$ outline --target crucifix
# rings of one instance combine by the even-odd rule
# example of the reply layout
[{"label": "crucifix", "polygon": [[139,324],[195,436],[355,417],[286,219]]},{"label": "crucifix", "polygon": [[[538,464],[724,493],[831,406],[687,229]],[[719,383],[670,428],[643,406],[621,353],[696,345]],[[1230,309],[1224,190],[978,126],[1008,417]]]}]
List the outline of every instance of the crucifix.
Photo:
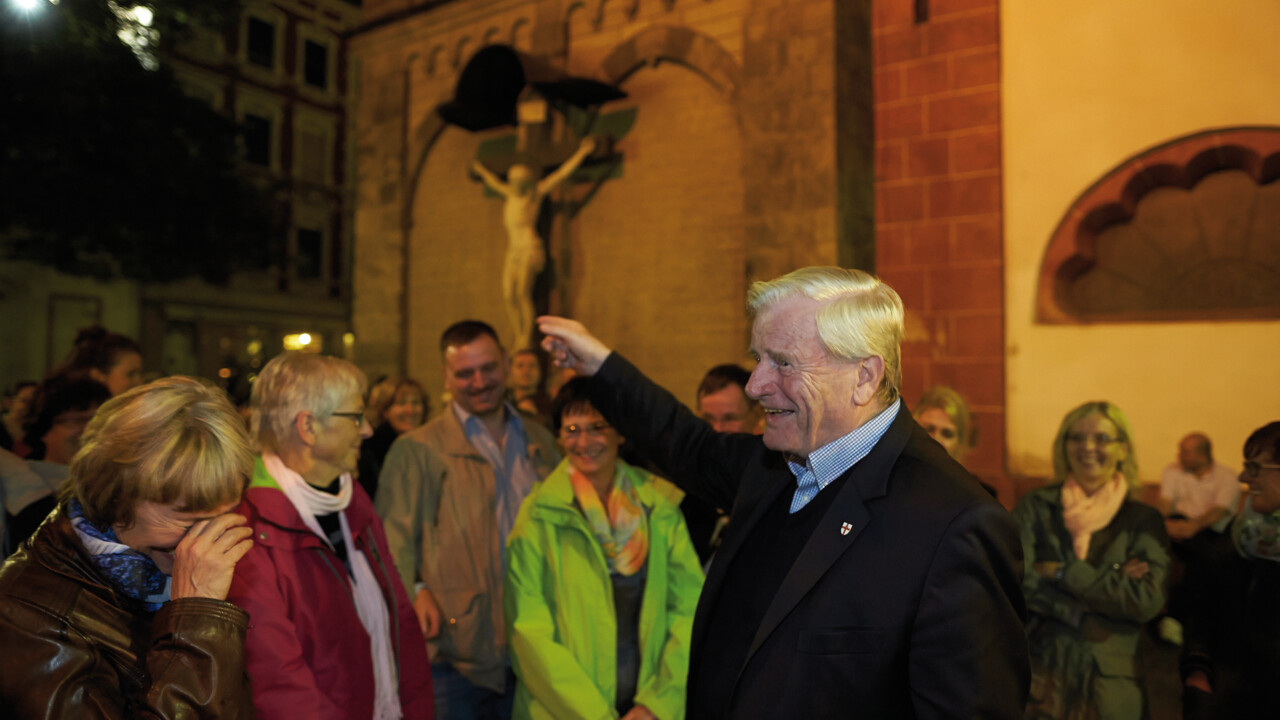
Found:
[{"label": "crucifix", "polygon": [[[479,160],[473,161],[471,169],[486,186],[504,198],[503,223],[509,240],[502,273],[502,288],[504,303],[515,334],[514,350],[529,347],[533,341],[535,282],[546,266],[547,248],[544,240],[553,221],[556,208],[550,213],[543,213],[543,205],[550,193],[571,177],[587,158],[597,150],[598,142],[589,136],[577,141],[564,123],[552,123],[548,101],[533,90],[526,90],[517,106],[517,135],[515,152],[509,156],[488,158],[495,167],[507,166],[505,180]],[[555,139],[552,134],[558,130],[560,137]],[[571,217],[575,207],[566,214]]]}]

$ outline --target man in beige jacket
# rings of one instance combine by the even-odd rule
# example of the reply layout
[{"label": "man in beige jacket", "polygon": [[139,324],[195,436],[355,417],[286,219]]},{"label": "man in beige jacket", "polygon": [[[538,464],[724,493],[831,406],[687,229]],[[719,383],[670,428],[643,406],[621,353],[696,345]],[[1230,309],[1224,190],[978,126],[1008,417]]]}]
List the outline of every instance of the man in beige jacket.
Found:
[{"label": "man in beige jacket", "polygon": [[431,653],[437,720],[510,718],[514,681],[507,655],[502,608],[503,553],[506,539],[518,511],[534,482],[546,476],[560,460],[552,435],[537,423],[525,421],[505,400],[509,358],[490,325],[468,319],[446,329],[440,344],[445,369],[443,385],[454,401],[439,418],[401,436],[390,448],[380,476],[377,503],[395,565],[411,595]]}]

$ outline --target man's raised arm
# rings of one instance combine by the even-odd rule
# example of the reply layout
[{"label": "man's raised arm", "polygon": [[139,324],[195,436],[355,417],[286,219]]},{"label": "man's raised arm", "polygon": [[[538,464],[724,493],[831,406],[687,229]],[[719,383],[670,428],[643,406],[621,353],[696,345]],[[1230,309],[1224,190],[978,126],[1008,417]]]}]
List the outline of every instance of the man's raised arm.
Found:
[{"label": "man's raised arm", "polygon": [[588,331],[582,323],[562,317],[545,315],[538,318],[539,329],[547,336],[542,342],[542,346],[551,356],[557,366],[576,370],[580,375],[589,376],[596,374],[608,356],[612,351]]}]

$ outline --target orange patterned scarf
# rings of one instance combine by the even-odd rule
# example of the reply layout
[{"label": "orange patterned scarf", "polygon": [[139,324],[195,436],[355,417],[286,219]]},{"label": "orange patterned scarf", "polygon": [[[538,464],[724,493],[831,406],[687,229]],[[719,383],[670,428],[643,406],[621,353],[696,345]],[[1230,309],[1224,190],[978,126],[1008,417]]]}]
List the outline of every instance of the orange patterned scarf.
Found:
[{"label": "orange patterned scarf", "polygon": [[646,518],[628,473],[624,473],[620,464],[615,470],[613,487],[609,495],[607,512],[590,480],[575,469],[570,468],[570,481],[575,496],[593,534],[602,547],[611,571],[624,576],[631,576],[644,566],[649,548]]}]

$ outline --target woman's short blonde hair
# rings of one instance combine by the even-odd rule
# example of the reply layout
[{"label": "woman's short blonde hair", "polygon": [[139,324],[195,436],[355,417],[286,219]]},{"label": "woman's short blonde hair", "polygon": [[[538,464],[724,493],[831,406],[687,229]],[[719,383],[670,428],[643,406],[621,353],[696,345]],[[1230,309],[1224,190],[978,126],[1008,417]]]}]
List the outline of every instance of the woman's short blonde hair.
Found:
[{"label": "woman's short blonde hair", "polygon": [[1091,415],[1098,414],[1108,419],[1115,425],[1120,436],[1117,440],[1124,442],[1128,450],[1127,455],[1120,463],[1118,469],[1125,477],[1130,489],[1136,488],[1139,482],[1136,452],[1133,443],[1133,436],[1127,417],[1115,404],[1105,401],[1091,401],[1083,404],[1070,411],[1064,418],[1057,433],[1053,449],[1053,457],[1056,482],[1065,482],[1070,473],[1070,467],[1067,455],[1067,436],[1078,422]]},{"label": "woman's short blonde hair", "polygon": [[183,512],[206,512],[239,500],[253,469],[253,455],[244,424],[224,392],[187,377],[169,377],[130,390],[102,404],[84,431],[80,449],[72,459],[64,497],[78,499],[88,520],[101,527],[133,525],[137,504],[146,501],[174,507]]},{"label": "woman's short blonde hair", "polygon": [[878,396],[887,405],[898,398],[901,384],[900,347],[904,332],[904,309],[900,296],[889,286],[865,271],[833,267],[805,267],[770,281],[756,281],[748,290],[747,303],[750,314],[755,317],[780,301],[794,296],[803,296],[822,304],[815,316],[819,338],[831,357],[848,361],[880,356],[884,363],[884,376],[879,387]]},{"label": "woman's short blonde hair", "polygon": [[287,352],[270,360],[257,377],[252,390],[250,402],[252,410],[251,431],[262,449],[276,451],[292,436],[294,420],[300,412],[310,412],[321,418],[328,418],[350,394],[363,396],[367,387],[366,375],[353,364],[340,358],[300,352]]}]

